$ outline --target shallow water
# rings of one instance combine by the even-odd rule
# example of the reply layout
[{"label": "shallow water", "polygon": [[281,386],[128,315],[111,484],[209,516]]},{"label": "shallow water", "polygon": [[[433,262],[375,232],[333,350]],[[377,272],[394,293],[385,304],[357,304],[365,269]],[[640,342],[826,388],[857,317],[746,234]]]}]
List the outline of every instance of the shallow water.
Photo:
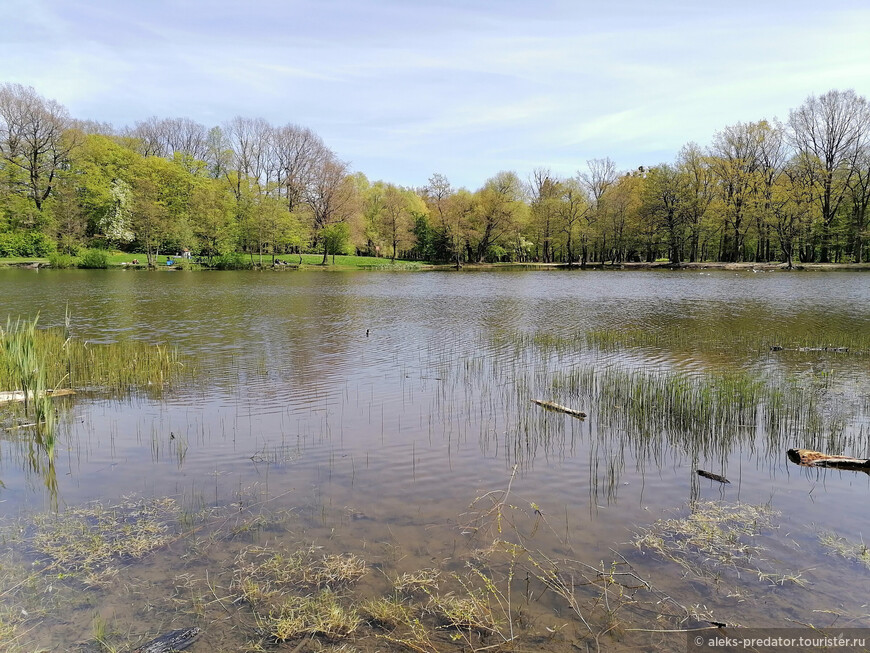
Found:
[{"label": "shallow water", "polygon": [[[506,488],[516,464],[511,493],[519,506],[537,505],[552,530],[536,533],[536,548],[592,562],[611,559],[615,548],[664,591],[704,605],[730,624],[771,625],[818,622],[818,610],[837,610],[850,625],[870,626],[862,593],[869,571],[858,564],[825,554],[817,534],[830,531],[859,542],[864,535],[870,477],[862,473],[801,469],[787,462],[785,449],[796,446],[845,448],[830,452],[870,457],[870,353],[853,346],[848,353],[769,350],[778,341],[870,342],[870,278],[860,273],[764,273],[722,271],[310,273],[79,271],[9,271],[0,274],[0,318],[40,315],[40,325],[61,325],[68,305],[74,336],[97,342],[126,337],[171,344],[197,369],[194,382],[173,387],[158,399],[144,392],[119,400],[87,392],[69,403],[57,456],[57,501],[61,507],[124,496],[173,497],[190,510],[247,505],[271,499],[269,509],[293,511],[299,520],[289,531],[341,551],[365,552],[387,565],[387,551],[402,550],[393,568],[442,564],[480,545],[468,535],[469,504],[487,492]],[[579,395],[552,396],[555,376],[580,370],[685,374],[689,377],[745,371],[760,378],[807,383],[817,395],[817,426],[786,426],[774,436],[755,425],[725,425],[706,448],[680,433],[648,432],[608,418],[602,406],[578,405],[590,415],[586,421],[541,411],[530,398],[578,401]],[[807,582],[807,587],[743,580],[751,586],[753,605],[724,591],[685,582],[678,570],[627,545],[635,533],[661,518],[685,513],[687,502],[699,499],[769,505],[777,511],[776,528],[759,536],[775,559]],[[13,517],[52,508],[52,498],[15,443],[0,441],[0,516]],[[87,627],[75,633],[61,624],[47,629],[42,646],[62,647],[89,636]],[[640,344],[591,344],[578,333],[639,333]],[[140,572],[157,585],[169,583],[179,562],[165,559]],[[110,592],[94,599],[100,611],[121,615],[130,601]],[[544,597],[538,619],[569,619]],[[726,475],[730,486],[697,478],[696,467]],[[159,629],[165,617],[134,628],[135,633]],[[568,635],[541,646],[555,650],[571,641]]]}]

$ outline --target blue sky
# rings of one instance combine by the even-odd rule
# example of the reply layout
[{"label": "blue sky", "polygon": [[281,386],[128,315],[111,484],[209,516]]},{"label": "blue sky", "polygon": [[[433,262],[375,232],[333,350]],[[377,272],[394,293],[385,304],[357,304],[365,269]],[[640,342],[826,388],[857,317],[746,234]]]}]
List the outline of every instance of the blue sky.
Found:
[{"label": "blue sky", "polygon": [[0,36],[0,82],[21,82],[66,105],[73,116],[125,125],[150,117],[190,117],[211,127],[239,115],[310,127],[357,172],[404,185],[421,186],[434,171],[443,173],[456,185],[475,189],[500,170],[515,170],[524,178],[538,165],[567,176],[584,167],[587,159],[610,156],[622,170],[671,160],[686,141],[708,145],[716,131],[739,121],[788,117],[788,110],[801,104],[809,94],[849,88],[870,96],[870,4],[864,0],[815,1],[745,0],[476,1],[266,0],[1,0],[4,27]]}]

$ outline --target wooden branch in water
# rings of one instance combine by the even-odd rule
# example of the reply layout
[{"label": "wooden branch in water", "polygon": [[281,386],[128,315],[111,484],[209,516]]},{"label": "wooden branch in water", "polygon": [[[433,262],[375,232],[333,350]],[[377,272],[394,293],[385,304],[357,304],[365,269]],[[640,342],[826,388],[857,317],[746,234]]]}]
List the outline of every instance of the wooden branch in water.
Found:
[{"label": "wooden branch in water", "polygon": [[846,353],[850,352],[848,347],[803,347],[789,348],[777,345],[770,346],[770,351],[786,351],[809,352],[823,352]]},{"label": "wooden branch in water", "polygon": [[192,628],[178,629],[165,634],[137,649],[132,653],[170,653],[174,651],[180,651],[190,646],[199,635],[201,631],[197,626]]},{"label": "wooden branch in water", "polygon": [[[25,401],[25,392],[20,390],[8,391],[0,392],[0,404],[19,402]],[[45,394],[51,397],[57,397],[77,394],[73,389],[58,389],[56,390],[48,390]],[[33,392],[27,392],[27,399],[33,399],[34,395]]]},{"label": "wooden branch in water", "polygon": [[586,418],[586,413],[552,402],[543,400],[531,399],[532,402],[546,409],[564,413],[580,419]]},{"label": "wooden branch in water", "polygon": [[724,484],[730,484],[729,480],[723,476],[703,470],[699,469],[696,470],[698,475]]},{"label": "wooden branch in water", "polygon": [[802,449],[789,449],[787,452],[788,457],[793,463],[804,466],[829,467],[843,469],[861,470],[866,471],[870,470],[870,459],[863,459],[840,455],[829,455],[817,451]]}]

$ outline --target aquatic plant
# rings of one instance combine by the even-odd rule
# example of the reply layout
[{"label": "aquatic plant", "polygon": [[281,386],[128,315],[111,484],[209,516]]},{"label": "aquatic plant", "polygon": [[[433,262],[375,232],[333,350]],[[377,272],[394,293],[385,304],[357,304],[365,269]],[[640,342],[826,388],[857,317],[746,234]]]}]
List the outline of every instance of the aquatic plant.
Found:
[{"label": "aquatic plant", "polygon": [[823,532],[819,534],[819,540],[823,547],[830,553],[846,559],[852,562],[856,562],[870,568],[870,548],[863,541],[859,542],[855,542],[831,532]]},{"label": "aquatic plant", "polygon": [[761,580],[777,584],[788,582],[803,584],[799,573],[792,573],[773,560],[767,559],[758,536],[775,528],[773,519],[778,514],[768,505],[731,504],[703,501],[697,501],[691,505],[689,515],[659,520],[647,528],[640,529],[633,542],[641,551],[651,551],[676,564],[695,577],[719,583],[728,572],[733,571],[736,577],[740,577],[740,572],[747,572]]},{"label": "aquatic plant", "polygon": [[[20,319],[8,323],[6,330],[2,332],[4,345],[0,352],[0,389],[32,390],[33,383],[41,382],[44,390],[66,387],[77,389],[93,389],[116,393],[127,392],[134,388],[146,388],[157,389],[178,378],[184,371],[191,372],[193,368],[182,363],[176,350],[167,346],[127,340],[110,343],[92,343],[73,337],[69,332],[69,327],[37,329],[38,318],[31,320]],[[28,391],[26,397],[40,396]]]},{"label": "aquatic plant", "polygon": [[407,605],[395,597],[382,597],[375,599],[370,599],[362,602],[359,607],[360,612],[371,626],[391,631],[412,618],[411,611]]},{"label": "aquatic plant", "polygon": [[260,619],[261,628],[273,641],[282,642],[308,635],[319,636],[329,639],[339,639],[347,637],[357,629],[362,622],[358,612],[353,607],[346,607],[332,591],[324,590],[312,597],[289,596],[285,598],[277,609],[273,610],[267,617]]},{"label": "aquatic plant", "polygon": [[169,498],[142,501],[129,499],[117,504],[106,506],[99,502],[80,507],[72,508],[57,514],[46,513],[35,516],[28,544],[29,549],[40,558],[42,567],[49,567],[56,573],[76,575],[93,583],[113,574],[112,564],[141,557],[168,542],[173,535],[169,525],[178,517],[179,509],[175,501]]},{"label": "aquatic plant", "polygon": [[56,434],[56,417],[49,392],[48,375],[46,363],[48,354],[40,346],[39,332],[37,328],[38,316],[31,321],[18,319],[13,323],[9,318],[5,329],[0,328],[0,369],[5,369],[7,377],[11,380],[12,388],[22,392],[25,415],[33,414],[36,426],[37,442],[48,454],[49,460],[53,460]]}]

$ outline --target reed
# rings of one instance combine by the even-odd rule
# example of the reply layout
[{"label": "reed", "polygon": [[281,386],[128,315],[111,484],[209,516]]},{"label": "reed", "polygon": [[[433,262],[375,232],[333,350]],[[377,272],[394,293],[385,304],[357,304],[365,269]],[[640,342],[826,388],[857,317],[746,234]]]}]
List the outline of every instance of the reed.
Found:
[{"label": "reed", "polygon": [[66,328],[37,329],[38,316],[32,320],[20,319],[8,322],[5,330],[0,329],[3,345],[0,349],[0,390],[27,390],[27,397],[39,396],[46,390],[61,387],[70,387],[77,390],[93,389],[122,394],[134,388],[160,388],[180,377],[183,372],[190,372],[191,368],[183,364],[176,350],[166,346],[128,340],[102,344],[91,343],[72,337]]},{"label": "reed", "polygon": [[21,390],[23,394],[24,412],[26,416],[32,415],[36,425],[36,443],[47,453],[49,460],[53,460],[56,435],[56,416],[49,393],[48,354],[40,345],[40,332],[37,328],[38,316],[31,321],[18,319],[13,323],[9,318],[5,329],[0,328],[0,370],[4,370],[12,388]]},{"label": "reed", "polygon": [[[558,352],[575,351],[582,348],[607,352],[617,352],[629,349],[656,349],[668,351],[681,351],[705,354],[727,352],[740,356],[779,351],[795,351],[806,354],[817,353],[834,353],[858,355],[870,355],[870,333],[857,329],[827,325],[825,329],[786,329],[770,327],[749,329],[722,325],[700,327],[693,323],[686,323],[685,328],[670,323],[665,327],[596,329],[565,334],[540,332],[512,336],[519,347],[532,345],[543,351]],[[850,324],[849,320],[843,320],[843,324]]]},{"label": "reed", "polygon": [[[840,439],[848,416],[844,412],[842,396],[830,397],[824,379],[766,376],[757,373],[740,371],[724,373],[711,372],[694,374],[677,371],[650,371],[615,366],[601,369],[590,366],[554,373],[551,388],[553,394],[567,397],[567,402],[582,406],[595,406],[595,416],[598,426],[626,431],[635,442],[662,438],[690,453],[728,451],[737,441],[765,436],[771,446],[778,446],[785,438],[798,438],[802,441],[826,440],[828,449]],[[840,411],[832,410],[833,402],[840,406]]]}]

